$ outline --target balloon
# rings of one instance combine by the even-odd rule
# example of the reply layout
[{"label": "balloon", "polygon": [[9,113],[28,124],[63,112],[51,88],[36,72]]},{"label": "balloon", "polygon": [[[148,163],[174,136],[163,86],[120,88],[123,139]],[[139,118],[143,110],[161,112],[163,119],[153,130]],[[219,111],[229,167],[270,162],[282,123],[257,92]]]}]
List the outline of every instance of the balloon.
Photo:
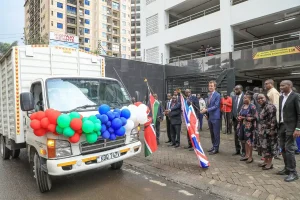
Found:
[{"label": "balloon", "polygon": [[55,131],[51,133],[55,134],[54,135],[58,136],[59,134]]},{"label": "balloon", "polygon": [[123,110],[124,109],[128,109],[128,107],[126,106],[124,106],[120,109]]},{"label": "balloon", "polygon": [[117,108],[116,109],[115,107],[114,112],[118,112],[120,115],[121,111],[121,110]]},{"label": "balloon", "polygon": [[45,116],[45,113],[42,111],[38,111],[36,115],[36,119],[38,120],[42,120]]},{"label": "balloon", "polygon": [[30,115],[30,119],[32,120],[36,119],[37,115],[37,113],[34,113]]},{"label": "balloon", "polygon": [[97,132],[96,132],[98,136],[101,136],[101,132],[99,131]]},{"label": "balloon", "polygon": [[116,140],[116,135],[114,134],[110,134],[110,135],[109,139],[112,140]]},{"label": "balloon", "polygon": [[30,127],[35,130],[40,129],[41,128],[41,124],[39,120],[34,119],[34,121],[33,119],[30,123]]},{"label": "balloon", "polygon": [[76,131],[78,133],[82,135],[82,131],[83,132],[81,128],[80,130]]},{"label": "balloon", "polygon": [[83,122],[82,128],[83,132],[88,133],[92,133],[94,129],[94,123],[92,121],[88,120],[84,121],[86,122]]},{"label": "balloon", "polygon": [[117,118],[116,118],[114,119],[113,119],[111,127],[116,130],[120,128],[122,126],[122,122],[121,119]]},{"label": "balloon", "polygon": [[86,134],[86,141],[91,144],[96,142],[98,138],[98,135],[95,133],[89,133],[91,134]]},{"label": "balloon", "polygon": [[129,119],[131,115],[131,114],[130,110],[126,108],[127,109],[123,109],[121,112],[120,117],[125,117],[123,118]]},{"label": "balloon", "polygon": [[101,130],[101,124],[99,123],[94,123],[94,131],[97,132]]},{"label": "balloon", "polygon": [[42,119],[40,123],[42,128],[47,129],[49,124],[49,121],[47,117],[46,117]]},{"label": "balloon", "polygon": [[46,130],[44,129],[38,129],[34,130],[34,133],[35,135],[41,137],[39,136],[44,136],[46,134]]},{"label": "balloon", "polygon": [[115,117],[114,113],[112,111],[108,111],[110,112],[107,112],[107,115],[109,120],[113,120]]},{"label": "balloon", "polygon": [[111,127],[111,121],[108,121],[106,124],[107,129],[108,128]]},{"label": "balloon", "polygon": [[145,113],[138,113],[137,120],[138,123],[143,124],[147,122],[147,114]]},{"label": "balloon", "polygon": [[75,131],[77,131],[81,129],[82,127],[82,120],[79,118],[76,118],[72,119],[70,123],[70,127]]},{"label": "balloon", "polygon": [[97,119],[101,120],[101,115],[100,114],[96,114]]},{"label": "balloon", "polygon": [[48,113],[49,116],[48,117],[49,121],[51,124],[55,124],[56,126],[57,122],[57,118],[62,114],[58,111],[53,110],[52,112]]},{"label": "balloon", "polygon": [[132,120],[135,124],[137,121],[137,115],[135,113],[131,113],[131,115],[129,119],[130,120]]},{"label": "balloon", "polygon": [[54,112],[54,109],[48,109],[45,111],[45,115],[48,119],[49,117],[50,115],[51,117],[51,113]]},{"label": "balloon", "polygon": [[63,128],[62,128],[58,126],[56,126],[56,131],[58,134],[62,134],[63,132]]},{"label": "balloon", "polygon": [[105,114],[110,111],[110,107],[108,105],[104,104],[102,105],[98,108],[98,110],[101,115],[104,114]]},{"label": "balloon", "polygon": [[137,102],[133,104],[138,107],[138,106],[142,104],[142,102]]},{"label": "balloon", "polygon": [[110,133],[108,131],[104,131],[106,132],[102,133],[102,137],[105,139],[108,139],[110,137]]},{"label": "balloon", "polygon": [[101,133],[105,132],[107,129],[105,124],[102,124],[101,129]]},{"label": "balloon", "polygon": [[104,115],[101,115],[100,120],[102,123],[105,123],[109,120],[107,115],[106,114],[102,114]]},{"label": "balloon", "polygon": [[72,143],[76,143],[80,141],[80,134],[79,133],[75,133],[74,135],[69,138],[69,141]]},{"label": "balloon", "polygon": [[144,104],[140,104],[137,109],[139,113],[140,112],[146,113],[147,111],[147,106]]},{"label": "balloon", "polygon": [[49,131],[50,132],[51,132],[55,134],[56,132],[56,125],[53,124],[49,124],[47,128]]},{"label": "balloon", "polygon": [[71,112],[69,115],[71,119],[71,120],[76,118],[80,119],[80,114],[77,112]]},{"label": "balloon", "polygon": [[65,128],[70,126],[71,119],[69,115],[65,114],[60,115],[57,119],[57,123],[61,128]]},{"label": "balloon", "polygon": [[120,118],[120,119],[122,122],[122,126],[125,126],[127,122],[127,119],[123,117]]},{"label": "balloon", "polygon": [[65,137],[72,137],[75,133],[76,132],[72,129],[70,128],[72,127],[66,127],[65,129],[64,127],[63,134]]},{"label": "balloon", "polygon": [[114,129],[110,127],[108,130],[109,133],[114,133]]},{"label": "balloon", "polygon": [[98,123],[101,124],[101,121],[98,119],[97,118],[94,122],[94,123]]},{"label": "balloon", "polygon": [[115,134],[118,136],[123,136],[124,135],[126,131],[124,127],[122,126],[121,128],[115,131]]},{"label": "balloon", "polygon": [[120,113],[118,112],[113,112],[115,117],[116,118],[120,118]]},{"label": "balloon", "polygon": [[93,122],[95,123],[95,122],[97,119],[98,118],[94,115],[93,115],[88,118],[88,119]]},{"label": "balloon", "polygon": [[127,123],[124,127],[126,131],[131,131],[134,127],[134,122],[131,120],[127,120]]}]

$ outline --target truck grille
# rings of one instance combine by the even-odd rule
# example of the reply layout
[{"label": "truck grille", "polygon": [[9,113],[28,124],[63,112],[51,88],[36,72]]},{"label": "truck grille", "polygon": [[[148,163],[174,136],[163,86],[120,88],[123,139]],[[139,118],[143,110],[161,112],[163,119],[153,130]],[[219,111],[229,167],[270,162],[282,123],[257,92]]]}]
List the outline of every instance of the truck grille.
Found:
[{"label": "truck grille", "polygon": [[87,154],[100,152],[105,151],[116,148],[120,147],[125,146],[125,137],[117,137],[117,139],[116,140],[98,139],[98,141],[96,143],[90,144],[86,142],[84,142],[80,143],[80,148],[81,154]]}]

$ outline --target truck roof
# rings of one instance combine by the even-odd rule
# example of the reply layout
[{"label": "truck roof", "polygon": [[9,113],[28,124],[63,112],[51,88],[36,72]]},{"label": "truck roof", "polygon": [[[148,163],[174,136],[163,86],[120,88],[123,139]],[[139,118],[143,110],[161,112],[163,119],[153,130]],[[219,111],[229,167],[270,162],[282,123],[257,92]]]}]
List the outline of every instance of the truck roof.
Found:
[{"label": "truck roof", "polygon": [[114,80],[118,81],[117,79],[105,77],[95,76],[94,77],[90,76],[82,76],[66,75],[56,75],[52,76],[44,76],[40,78],[44,81],[47,79],[54,78],[80,78],[95,79],[101,79],[110,80]]}]

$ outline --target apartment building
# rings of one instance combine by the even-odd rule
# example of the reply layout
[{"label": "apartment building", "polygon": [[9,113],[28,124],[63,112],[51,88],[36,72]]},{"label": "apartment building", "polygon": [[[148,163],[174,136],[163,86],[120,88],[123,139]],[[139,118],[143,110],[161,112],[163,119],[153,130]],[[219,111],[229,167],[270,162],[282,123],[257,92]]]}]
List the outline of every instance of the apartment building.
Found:
[{"label": "apartment building", "polygon": [[131,59],[131,0],[26,0],[24,7],[25,9],[25,34],[26,40],[30,41],[33,38],[42,38],[43,42],[48,44],[50,32],[78,36],[79,38],[79,48],[83,49],[86,51],[94,51],[99,50],[101,54],[111,56],[126,58]]},{"label": "apartment building", "polygon": [[132,59],[142,61],[141,52],[141,13],[142,15],[141,8],[141,0],[131,0],[131,5],[132,3],[131,10],[131,42],[132,40],[131,49],[131,55]]}]

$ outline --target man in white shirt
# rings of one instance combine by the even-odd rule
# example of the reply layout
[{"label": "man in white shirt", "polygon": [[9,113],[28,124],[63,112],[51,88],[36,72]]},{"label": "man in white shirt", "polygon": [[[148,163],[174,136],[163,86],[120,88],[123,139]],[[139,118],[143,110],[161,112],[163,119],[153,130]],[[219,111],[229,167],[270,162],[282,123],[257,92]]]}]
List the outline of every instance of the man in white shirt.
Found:
[{"label": "man in white shirt", "polygon": [[[269,99],[270,103],[271,103],[275,106],[277,110],[279,109],[279,100],[280,94],[274,87],[274,81],[271,79],[269,79],[265,81],[264,86],[265,84],[265,88],[267,91],[267,95]],[[279,119],[279,112],[277,112],[276,118],[278,122]]]},{"label": "man in white shirt", "polygon": [[[166,122],[167,130],[168,141],[164,142],[166,143],[170,143],[171,141],[171,126],[169,116],[165,113],[166,118]],[[171,105],[172,97],[170,93],[167,94],[167,99],[165,107],[165,110],[169,110],[171,109]]]}]

